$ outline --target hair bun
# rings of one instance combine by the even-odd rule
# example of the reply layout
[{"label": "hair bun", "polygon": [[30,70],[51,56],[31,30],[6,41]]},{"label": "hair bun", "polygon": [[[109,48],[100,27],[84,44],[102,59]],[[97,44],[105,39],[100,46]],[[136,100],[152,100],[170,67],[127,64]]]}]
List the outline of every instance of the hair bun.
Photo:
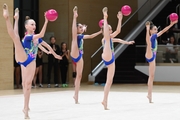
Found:
[{"label": "hair bun", "polygon": [[149,21],[151,26],[154,25],[152,21]]},{"label": "hair bun", "polygon": [[27,16],[26,15],[25,20],[29,20],[30,18],[31,17]]}]

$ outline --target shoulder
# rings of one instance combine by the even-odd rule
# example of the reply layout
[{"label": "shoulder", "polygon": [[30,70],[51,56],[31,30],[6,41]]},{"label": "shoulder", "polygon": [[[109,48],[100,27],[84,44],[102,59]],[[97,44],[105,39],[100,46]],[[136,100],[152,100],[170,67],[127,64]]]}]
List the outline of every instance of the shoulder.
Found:
[{"label": "shoulder", "polygon": [[156,39],[157,38],[157,34],[153,34],[151,37],[151,39]]},{"label": "shoulder", "polygon": [[83,39],[84,38],[84,34],[78,34],[77,38],[78,36],[78,39]]},{"label": "shoulder", "polygon": [[27,41],[33,40],[33,35],[25,35],[24,37],[24,41],[26,41],[29,40]]}]

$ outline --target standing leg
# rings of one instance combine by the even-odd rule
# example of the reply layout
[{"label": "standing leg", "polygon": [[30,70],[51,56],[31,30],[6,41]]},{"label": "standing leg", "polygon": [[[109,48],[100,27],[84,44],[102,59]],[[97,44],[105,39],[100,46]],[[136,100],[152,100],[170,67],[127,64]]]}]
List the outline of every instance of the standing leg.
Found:
[{"label": "standing leg", "polygon": [[104,89],[104,98],[102,103],[104,107],[105,110],[108,110],[107,105],[109,92],[112,84],[115,70],[115,63],[112,63],[112,64],[108,66],[107,74],[107,78],[106,83]]},{"label": "standing leg", "polygon": [[22,66],[21,69],[22,67],[22,81],[24,96],[24,107],[23,111],[25,115],[25,119],[29,119],[28,111],[29,109],[29,104],[31,89],[31,85],[35,72],[35,68],[36,64],[35,61],[33,61],[26,67]]},{"label": "standing leg", "polygon": [[81,78],[82,78],[83,64],[83,59],[81,58],[76,64],[76,69],[77,73],[75,81],[75,90],[74,97],[73,97],[75,100],[75,104],[76,104],[80,103],[78,102],[78,98],[80,86]]},{"label": "standing leg", "polygon": [[148,85],[148,93],[147,98],[149,99],[149,103],[152,103],[152,92],[154,77],[156,64],[155,66],[155,60],[149,63],[149,72]]}]

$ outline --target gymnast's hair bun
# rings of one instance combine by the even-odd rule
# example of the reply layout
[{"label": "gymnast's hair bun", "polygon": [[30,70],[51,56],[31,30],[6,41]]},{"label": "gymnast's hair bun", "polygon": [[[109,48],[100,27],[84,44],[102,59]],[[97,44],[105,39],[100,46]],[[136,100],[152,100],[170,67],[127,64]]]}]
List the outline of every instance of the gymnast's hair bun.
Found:
[{"label": "gymnast's hair bun", "polygon": [[29,20],[30,18],[31,17],[27,16],[26,15],[25,20]]}]

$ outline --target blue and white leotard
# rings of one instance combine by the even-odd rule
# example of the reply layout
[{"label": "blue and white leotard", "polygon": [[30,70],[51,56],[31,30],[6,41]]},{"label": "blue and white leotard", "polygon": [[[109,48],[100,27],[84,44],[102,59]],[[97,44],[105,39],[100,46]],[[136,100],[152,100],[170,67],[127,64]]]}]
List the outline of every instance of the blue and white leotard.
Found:
[{"label": "blue and white leotard", "polygon": [[155,60],[156,56],[157,49],[158,47],[157,38],[157,34],[153,34],[150,39],[151,41],[151,46],[153,55],[152,58],[148,59],[146,57],[147,62],[151,62]]},{"label": "blue and white leotard", "polygon": [[[112,53],[112,59],[110,61],[106,61],[103,59],[102,59],[105,65],[107,66],[111,64],[115,61],[114,50],[114,46],[112,40],[110,38],[110,45]],[[105,44],[106,41],[104,39],[104,44]],[[104,45],[103,45],[103,46],[104,46]]]},{"label": "blue and white leotard", "polygon": [[76,63],[82,58],[83,50],[83,46],[84,40],[83,42],[84,35],[82,34],[78,34],[77,39],[78,46],[79,50],[79,56],[77,58],[73,58],[71,55],[72,60]]},{"label": "blue and white leotard", "polygon": [[25,67],[34,60],[36,59],[38,49],[38,45],[43,41],[41,38],[37,40],[33,40],[33,35],[26,35],[22,41],[22,44],[26,53],[28,56],[27,60],[23,62],[18,62],[18,64],[23,65]]}]

